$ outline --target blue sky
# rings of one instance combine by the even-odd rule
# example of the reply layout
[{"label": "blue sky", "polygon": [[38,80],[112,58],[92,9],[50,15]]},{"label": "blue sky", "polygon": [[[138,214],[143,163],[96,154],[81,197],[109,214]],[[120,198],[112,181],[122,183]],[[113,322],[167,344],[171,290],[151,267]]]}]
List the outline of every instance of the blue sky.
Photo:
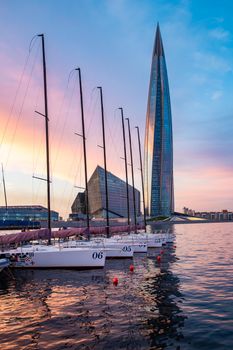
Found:
[{"label": "blue sky", "polygon": [[[174,141],[174,168],[176,209],[181,210],[184,205],[197,210],[233,209],[233,194],[231,190],[233,186],[232,124],[233,58],[232,15],[233,5],[231,1],[175,1],[95,0],[19,1],[9,0],[0,2],[0,28],[1,32],[0,49],[0,72],[2,78],[0,84],[0,115],[5,128],[28,50],[29,44],[34,34],[45,32],[49,90],[50,131],[52,138],[51,145],[53,158],[53,208],[66,215],[75,196],[74,183],[83,184],[83,174],[80,157],[81,143],[70,136],[81,126],[75,120],[79,105],[74,100],[70,106],[60,106],[65,94],[71,95],[71,89],[66,90],[68,76],[73,67],[80,66],[83,73],[85,101],[90,126],[89,141],[89,174],[93,171],[96,163],[102,163],[102,155],[95,145],[101,141],[100,124],[96,91],[92,89],[98,85],[103,85],[106,118],[109,127],[108,142],[109,169],[123,178],[124,169],[119,157],[122,153],[121,136],[116,107],[124,106],[126,116],[130,117],[132,126],[139,125],[143,140],[152,49],[156,26],[159,21],[164,45],[169,79],[173,119]],[[31,167],[33,155],[27,157],[26,152],[30,153],[30,137],[25,137],[20,141],[17,137],[17,133],[34,135],[32,117],[35,106],[33,93],[34,89],[29,89],[22,114],[17,125],[17,113],[11,115],[11,127],[16,129],[16,136],[9,137],[17,145],[8,151],[3,146],[0,152],[2,160],[6,167],[10,200],[11,204],[36,202],[45,203],[45,193],[43,186],[35,184],[28,186],[33,171],[44,173],[43,161],[40,170]],[[32,72],[33,86],[41,87],[38,71]],[[134,143],[136,165],[138,162],[136,137]],[[140,176],[136,174],[137,187],[140,187]],[[2,134],[3,144],[8,142],[7,136]],[[65,156],[67,160],[63,167],[59,164]],[[17,101],[19,110],[22,102],[19,95]],[[40,149],[40,156],[35,155],[42,158],[43,153]],[[71,168],[77,158],[77,164]]]}]

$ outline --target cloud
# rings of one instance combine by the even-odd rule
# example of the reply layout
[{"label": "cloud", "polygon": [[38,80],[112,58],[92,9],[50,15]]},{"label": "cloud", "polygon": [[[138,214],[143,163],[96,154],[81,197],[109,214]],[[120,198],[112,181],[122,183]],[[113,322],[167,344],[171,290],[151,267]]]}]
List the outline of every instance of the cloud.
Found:
[{"label": "cloud", "polygon": [[212,71],[216,71],[226,73],[230,71],[232,71],[232,64],[226,59],[221,56],[211,52],[198,51],[193,54],[194,61],[197,67],[203,70]]},{"label": "cloud", "polygon": [[209,31],[209,36],[212,38],[222,41],[226,41],[228,40],[230,36],[230,32],[220,27],[214,29]]},{"label": "cloud", "polygon": [[213,100],[217,100],[221,98],[223,94],[223,92],[219,90],[220,91],[214,91],[211,96],[212,101]]}]

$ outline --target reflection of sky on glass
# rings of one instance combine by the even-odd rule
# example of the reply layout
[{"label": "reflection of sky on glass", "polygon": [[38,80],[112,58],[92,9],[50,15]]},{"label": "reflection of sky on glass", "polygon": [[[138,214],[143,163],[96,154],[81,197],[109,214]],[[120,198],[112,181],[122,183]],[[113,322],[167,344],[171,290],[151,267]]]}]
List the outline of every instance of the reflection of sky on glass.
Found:
[{"label": "reflection of sky on glass", "polygon": [[[64,214],[68,212],[77,190],[72,185],[83,185],[83,169],[81,155],[81,140],[74,136],[74,131],[81,131],[78,92],[74,74],[66,89],[69,72],[77,65],[82,68],[87,122],[90,126],[88,136],[89,172],[92,172],[97,162],[102,165],[102,151],[95,146],[101,142],[98,94],[91,90],[101,83],[103,87],[106,117],[108,121],[107,132],[109,170],[124,177],[124,165],[119,158],[123,153],[121,142],[120,116],[113,111],[120,106],[124,107],[126,116],[130,117],[132,126],[139,125],[143,138],[152,51],[156,21],[160,22],[166,57],[170,87],[173,118],[174,144],[174,172],[176,209],[180,211],[184,204],[197,210],[231,208],[232,199],[231,190],[233,184],[232,175],[232,93],[233,87],[232,64],[232,30],[231,15],[233,5],[229,2],[219,3],[195,1],[119,1],[58,1],[11,1],[0,3],[1,22],[0,63],[0,112],[1,122],[0,139],[1,141],[27,55],[30,41],[34,34],[44,32],[46,36],[51,145],[53,188],[53,208]],[[33,172],[39,175],[44,174],[43,145],[43,120],[33,114],[35,109],[43,110],[41,71],[38,42],[35,42],[3,141],[0,156],[5,168],[9,204],[45,203],[45,186],[31,178]],[[135,153],[137,153],[136,131],[133,135]],[[140,176],[137,172],[136,185],[140,188]],[[32,79],[28,82],[34,64]],[[134,157],[138,164],[138,154]]]}]

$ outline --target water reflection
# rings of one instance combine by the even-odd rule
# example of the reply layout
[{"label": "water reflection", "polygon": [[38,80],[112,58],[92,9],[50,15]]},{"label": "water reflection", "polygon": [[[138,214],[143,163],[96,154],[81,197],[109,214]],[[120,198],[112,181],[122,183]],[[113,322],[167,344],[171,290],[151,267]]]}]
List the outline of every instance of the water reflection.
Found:
[{"label": "water reflection", "polygon": [[145,317],[144,324],[146,334],[149,338],[149,344],[148,348],[153,349],[176,349],[180,341],[183,337],[182,330],[184,326],[184,322],[187,317],[184,315],[181,307],[183,295],[180,291],[180,280],[172,271],[172,264],[176,262],[177,258],[175,254],[175,250],[171,244],[170,247],[163,249],[163,253],[161,263],[158,264],[154,259],[153,262],[154,266],[158,268],[159,266],[159,271],[155,274],[150,274],[142,287],[145,294],[146,304],[151,306],[147,310],[147,317]]},{"label": "water reflection", "polygon": [[179,290],[179,279],[170,272],[163,272],[150,280],[148,286],[148,291],[153,297],[153,302],[151,306],[151,316],[147,320],[147,325],[150,330],[149,335],[151,340],[149,345],[154,349],[167,349],[170,345],[174,350],[174,344],[182,338],[182,328],[184,325],[184,321],[186,317],[182,314],[182,311],[177,302],[177,298],[182,296]]},{"label": "water reflection", "polygon": [[[180,280],[172,273],[172,265],[177,262],[174,247],[170,246],[163,248],[162,260],[159,264],[156,259],[161,249],[150,250],[147,256],[138,254],[134,259],[135,270],[132,274],[129,269],[132,260],[108,261],[104,270],[81,271],[65,270],[46,270],[14,271],[15,280],[0,280],[0,290],[2,291],[0,312],[2,324],[0,335],[3,350],[14,349],[91,349],[168,349],[178,343],[182,336],[182,330],[185,318],[182,313],[181,306]],[[115,275],[120,279],[117,287],[112,284],[112,279]]]}]

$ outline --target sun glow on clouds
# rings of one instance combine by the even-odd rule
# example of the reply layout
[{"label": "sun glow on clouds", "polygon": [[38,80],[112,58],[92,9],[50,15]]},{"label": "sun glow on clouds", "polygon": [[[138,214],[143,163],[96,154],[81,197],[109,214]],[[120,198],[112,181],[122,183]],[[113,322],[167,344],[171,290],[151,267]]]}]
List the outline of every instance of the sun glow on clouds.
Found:
[{"label": "sun glow on clouds", "polygon": [[220,27],[218,27],[214,29],[210,31],[209,30],[209,35],[214,38],[218,40],[220,40],[224,41],[228,40],[230,36],[230,32]]},{"label": "sun glow on clouds", "polygon": [[229,208],[231,207],[233,199],[233,194],[230,189],[233,187],[232,169],[228,169],[212,167],[204,167],[203,167],[191,172],[186,170],[176,172],[176,189],[178,194],[176,199],[178,208],[182,208],[183,204],[197,211],[203,211],[207,208],[210,210],[219,210]]}]

